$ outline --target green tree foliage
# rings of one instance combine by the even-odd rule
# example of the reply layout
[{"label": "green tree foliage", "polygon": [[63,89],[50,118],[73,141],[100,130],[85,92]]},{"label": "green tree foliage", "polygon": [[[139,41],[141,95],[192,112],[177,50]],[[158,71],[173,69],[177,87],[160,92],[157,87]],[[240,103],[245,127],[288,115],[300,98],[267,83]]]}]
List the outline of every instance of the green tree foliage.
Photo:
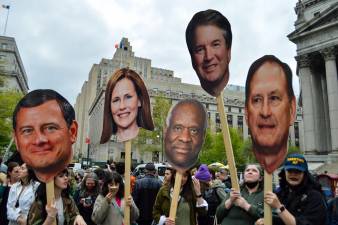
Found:
[{"label": "green tree foliage", "polygon": [[12,114],[17,102],[22,98],[23,94],[15,90],[2,90],[4,91],[0,91],[0,142],[0,148],[1,154],[2,156],[3,152],[10,142],[12,130]]},{"label": "green tree foliage", "polygon": [[[206,135],[205,141],[200,154],[199,160],[201,163],[210,164],[214,162],[220,162],[224,164],[228,164],[227,163],[226,153],[222,133],[212,133],[208,128]],[[237,129],[229,128],[230,134],[233,151],[236,165],[239,168],[243,167],[246,163],[251,162],[255,160],[251,150],[251,141],[244,141],[240,133]]]},{"label": "green tree foliage", "polygon": [[171,104],[169,100],[161,96],[157,96],[153,105],[153,111],[152,116],[153,114],[154,127],[155,125],[154,131],[150,131],[143,129],[141,129],[138,136],[133,143],[134,144],[136,145],[139,150],[141,155],[145,152],[152,152],[156,151],[160,152],[164,146],[162,142],[163,138],[163,130],[165,126],[165,122],[168,112],[170,108]]}]

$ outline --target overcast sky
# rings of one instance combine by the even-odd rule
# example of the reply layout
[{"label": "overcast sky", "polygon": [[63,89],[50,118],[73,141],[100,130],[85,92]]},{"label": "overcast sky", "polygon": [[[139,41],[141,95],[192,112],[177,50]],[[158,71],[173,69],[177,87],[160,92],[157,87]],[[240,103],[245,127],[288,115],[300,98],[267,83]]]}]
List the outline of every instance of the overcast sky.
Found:
[{"label": "overcast sky", "polygon": [[[81,89],[84,81],[88,79],[88,74],[93,63],[99,63],[102,58],[112,58],[115,50],[114,44],[119,42],[122,37],[128,37],[136,56],[152,59],[152,66],[173,70],[176,76],[182,78],[182,82],[200,84],[191,66],[190,58],[185,41],[185,30],[187,25],[194,13],[210,8],[218,10],[227,17],[232,26],[233,35],[232,56],[230,67],[230,83],[244,86],[246,75],[249,67],[254,60],[266,54],[273,54],[289,64],[294,73],[293,85],[298,96],[299,93],[299,80],[295,75],[296,65],[294,58],[296,54],[296,46],[285,37],[294,30],[294,23],[296,16],[294,10],[297,0],[238,0],[234,1],[224,0],[190,0],[186,1],[178,0],[165,1],[147,0],[52,0],[46,1],[28,0],[3,0],[0,4],[9,4],[10,8],[6,36],[15,37],[27,75],[30,90],[41,88],[50,88],[58,91],[73,103]],[[1,7],[0,16],[0,30],[3,35],[7,11]]]}]

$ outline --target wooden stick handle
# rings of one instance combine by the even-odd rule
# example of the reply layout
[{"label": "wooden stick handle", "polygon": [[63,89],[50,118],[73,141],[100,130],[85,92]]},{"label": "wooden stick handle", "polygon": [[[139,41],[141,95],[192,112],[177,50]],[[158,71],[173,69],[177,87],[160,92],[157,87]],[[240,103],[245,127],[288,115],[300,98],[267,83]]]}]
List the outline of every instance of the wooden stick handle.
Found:
[{"label": "wooden stick handle", "polygon": [[[269,174],[265,169],[264,176],[264,197],[267,192],[272,192],[272,174]],[[267,204],[264,201],[264,225],[272,225],[272,214],[271,207]]]},{"label": "wooden stick handle", "polygon": [[[52,179],[52,180],[46,183],[46,192],[47,204],[50,205],[51,205],[52,202],[55,197],[54,194],[54,179]],[[52,225],[56,225],[56,219],[54,218]]]},{"label": "wooden stick handle", "polygon": [[181,187],[182,179],[182,174],[178,172],[176,174],[174,187],[172,199],[170,209],[169,218],[175,221],[176,217],[176,214],[178,202]]},{"label": "wooden stick handle", "polygon": [[240,190],[239,185],[237,174],[237,169],[235,163],[232,146],[231,141],[228,124],[227,121],[227,115],[225,112],[223,98],[223,92],[221,92],[219,96],[216,97],[217,103],[217,107],[220,114],[221,125],[226,153],[227,160],[228,162],[231,179],[232,187],[233,188],[238,191]]},{"label": "wooden stick handle", "polygon": [[[130,188],[130,177],[131,159],[131,140],[129,140],[125,142],[125,191],[124,195],[125,203],[126,203],[128,196],[130,196],[131,193]],[[125,204],[124,212],[124,225],[130,225],[130,207]]]}]

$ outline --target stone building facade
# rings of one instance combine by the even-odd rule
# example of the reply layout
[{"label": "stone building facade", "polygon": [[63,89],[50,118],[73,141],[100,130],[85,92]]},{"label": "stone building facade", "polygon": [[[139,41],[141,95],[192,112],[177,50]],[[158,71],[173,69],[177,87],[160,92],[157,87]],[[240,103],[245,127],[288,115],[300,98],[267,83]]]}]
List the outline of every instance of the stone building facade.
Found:
[{"label": "stone building facade", "polygon": [[0,90],[10,89],[14,89],[19,91],[23,93],[27,93],[29,88],[28,87],[28,82],[27,77],[16,43],[15,39],[11,37],[4,36],[0,36],[0,78],[4,81],[0,85]]},{"label": "stone building facade", "polygon": [[295,23],[295,31],[288,35],[288,38],[297,45],[297,72],[300,79],[304,127],[304,147],[305,153],[309,161],[318,162],[329,162],[338,160],[338,86],[337,63],[338,31],[338,0],[303,0],[296,4],[295,10],[298,17]]},{"label": "stone building facade", "polygon": [[[196,99],[204,104],[208,112],[210,129],[214,131],[219,131],[220,125],[219,113],[217,111],[216,98],[209,95],[198,85],[183,83],[180,78],[174,76],[173,70],[151,67],[151,60],[135,56],[131,46],[127,38],[123,38],[112,59],[102,59],[99,64],[94,64],[89,74],[88,81],[85,82],[80,93],[77,98],[75,106],[77,119],[79,122],[79,137],[77,142],[74,147],[76,154],[80,157],[85,157],[89,153],[89,157],[94,161],[104,162],[108,159],[113,159],[116,161],[120,161],[124,159],[124,147],[122,143],[117,143],[113,136],[110,142],[103,144],[99,144],[102,128],[105,86],[110,76],[117,68],[128,67],[134,70],[142,76],[149,93],[152,106],[156,96],[163,96],[168,99],[172,104],[176,104],[179,100],[190,98]],[[249,133],[244,116],[244,87],[228,84],[224,91],[224,101],[229,126],[240,130],[244,139],[248,138]],[[132,159],[138,162],[161,161],[162,157],[160,148],[158,152],[141,152],[132,145]],[[301,111],[298,111],[297,123],[290,130],[290,145],[296,145],[302,148],[303,143]],[[85,142],[85,137],[90,137],[89,152]],[[193,74],[190,76],[197,76]]]}]

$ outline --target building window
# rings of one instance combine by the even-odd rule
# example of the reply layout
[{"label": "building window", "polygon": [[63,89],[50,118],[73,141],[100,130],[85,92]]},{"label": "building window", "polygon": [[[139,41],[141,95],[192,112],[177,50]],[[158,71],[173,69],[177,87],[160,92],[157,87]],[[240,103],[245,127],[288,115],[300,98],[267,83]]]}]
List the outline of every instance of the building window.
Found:
[{"label": "building window", "polygon": [[216,113],[215,119],[216,127],[216,132],[220,132],[221,130],[221,129],[220,126],[221,128],[220,123],[220,118],[219,113]]},{"label": "building window", "polygon": [[233,115],[227,115],[227,119],[229,127],[233,127]]},{"label": "building window", "polygon": [[243,133],[243,116],[238,116],[237,126],[239,131],[241,132],[239,133]]},{"label": "building window", "polygon": [[220,124],[220,118],[219,113],[216,113],[216,119],[215,120],[216,124]]},{"label": "building window", "polygon": [[231,112],[231,106],[228,106],[228,112]]},{"label": "building window", "polygon": [[153,152],[152,153],[152,162],[159,162],[159,152],[157,151]]},{"label": "building window", "polygon": [[295,144],[298,148],[299,146],[299,123],[297,122],[295,122],[294,125],[295,140]]}]

